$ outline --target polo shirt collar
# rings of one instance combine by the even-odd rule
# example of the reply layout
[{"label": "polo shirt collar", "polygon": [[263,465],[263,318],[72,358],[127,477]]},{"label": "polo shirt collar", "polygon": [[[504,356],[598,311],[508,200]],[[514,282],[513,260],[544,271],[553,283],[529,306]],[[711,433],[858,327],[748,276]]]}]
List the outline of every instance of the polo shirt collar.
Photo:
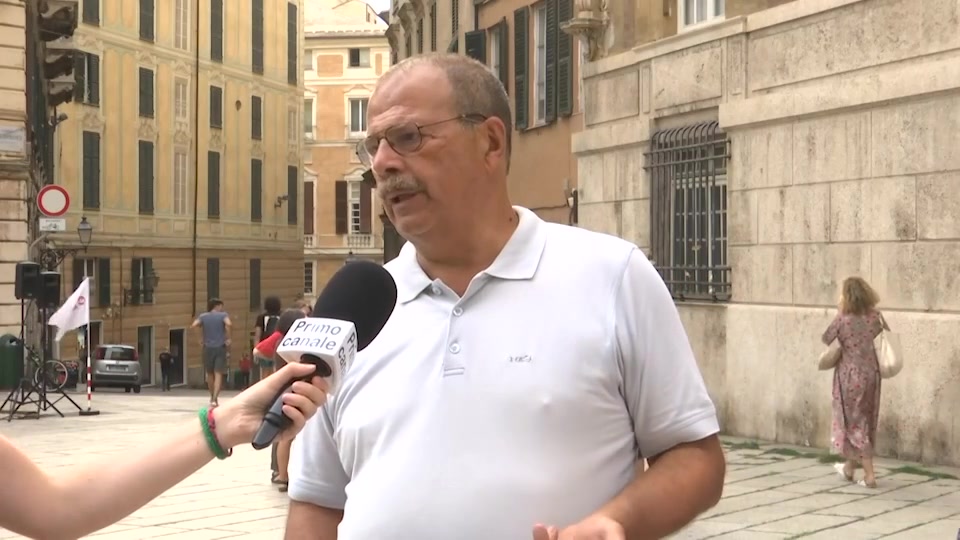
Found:
[{"label": "polo shirt collar", "polygon": [[[533,278],[539,265],[544,249],[547,235],[543,221],[533,212],[523,207],[513,206],[519,217],[518,226],[495,260],[483,273],[492,277],[507,280],[521,280]],[[418,297],[432,282],[419,265],[416,256],[416,248],[408,241],[401,249],[396,260],[394,276],[397,286],[399,303],[407,303]]]}]

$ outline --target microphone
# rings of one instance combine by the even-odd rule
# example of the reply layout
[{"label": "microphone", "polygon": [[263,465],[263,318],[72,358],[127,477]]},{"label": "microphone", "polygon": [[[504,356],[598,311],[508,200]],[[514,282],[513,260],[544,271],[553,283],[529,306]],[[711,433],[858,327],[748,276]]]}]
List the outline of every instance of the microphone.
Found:
[{"label": "microphone", "polygon": [[[349,369],[357,352],[367,347],[381,331],[395,308],[397,299],[396,283],[387,270],[377,263],[361,260],[342,266],[331,278],[317,300],[311,317],[296,319],[285,333],[276,352],[287,362],[311,363],[316,366],[315,372],[299,380],[310,381],[315,375],[327,379],[331,396],[338,389],[343,377]],[[270,446],[278,434],[290,426],[292,422],[282,411],[282,394],[289,392],[294,381],[290,381],[276,396],[253,439],[252,445],[257,451]]]}]

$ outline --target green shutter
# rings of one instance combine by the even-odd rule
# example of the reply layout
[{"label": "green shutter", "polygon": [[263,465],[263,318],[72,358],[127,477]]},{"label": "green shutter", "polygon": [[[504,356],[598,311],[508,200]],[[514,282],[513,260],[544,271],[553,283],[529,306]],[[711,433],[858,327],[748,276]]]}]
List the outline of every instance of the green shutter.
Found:
[{"label": "green shutter", "polygon": [[528,7],[523,7],[514,11],[514,37],[515,51],[514,55],[515,117],[516,130],[522,130],[528,128],[529,118],[528,65],[529,54],[528,45]]},{"label": "green shutter", "polygon": [[111,260],[108,258],[97,258],[97,265],[96,276],[97,282],[98,304],[101,307],[108,307],[111,303],[111,277],[110,273],[111,267]]},{"label": "green shutter", "polygon": [[[557,88],[556,92],[557,112],[559,116],[568,117],[573,114],[573,36],[559,30],[557,40],[557,52],[556,57],[557,61],[556,82]],[[561,24],[571,19],[573,7],[573,0],[557,0],[557,7],[558,23]]]},{"label": "green shutter", "polygon": [[549,124],[556,120],[557,100],[557,67],[558,7],[558,0],[546,0],[545,59],[545,116],[544,121]]},{"label": "green shutter", "polygon": [[251,212],[251,222],[258,223],[262,221],[262,194],[263,190],[262,167],[262,161],[258,159],[251,159],[251,179],[250,190]]}]

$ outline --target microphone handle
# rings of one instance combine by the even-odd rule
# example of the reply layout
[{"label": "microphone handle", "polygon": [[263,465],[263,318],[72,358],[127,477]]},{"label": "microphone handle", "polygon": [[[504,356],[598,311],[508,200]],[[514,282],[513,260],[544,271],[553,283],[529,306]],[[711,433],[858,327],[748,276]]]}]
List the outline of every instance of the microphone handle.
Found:
[{"label": "microphone handle", "polygon": [[303,355],[301,362],[314,364],[317,369],[309,375],[292,380],[276,394],[271,406],[265,413],[264,418],[251,444],[254,449],[261,450],[270,446],[278,435],[292,424],[292,420],[285,415],[282,410],[283,404],[282,395],[291,391],[292,385],[297,381],[309,382],[316,375],[323,377],[331,370],[322,359],[312,355]]}]

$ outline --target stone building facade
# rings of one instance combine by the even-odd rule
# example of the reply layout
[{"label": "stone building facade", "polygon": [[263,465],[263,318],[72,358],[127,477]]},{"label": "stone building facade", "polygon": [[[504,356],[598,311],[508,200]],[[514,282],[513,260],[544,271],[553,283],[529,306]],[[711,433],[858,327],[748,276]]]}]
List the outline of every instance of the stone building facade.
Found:
[{"label": "stone building facade", "polygon": [[[572,138],[580,177],[580,225],[636,241],[658,265],[672,290],[727,433],[826,448],[830,441],[830,373],[818,372],[814,364],[823,347],[819,338],[834,314],[840,281],[848,276],[861,275],[877,288],[887,320],[901,337],[906,366],[898,377],[884,381],[878,447],[881,455],[960,465],[960,283],[955,278],[960,241],[960,5],[954,0],[798,0],[759,10],[741,10],[705,24],[584,64],[585,130]],[[602,24],[592,26],[593,47],[610,49],[615,43]],[[637,6],[669,3],[637,0]]]}]

